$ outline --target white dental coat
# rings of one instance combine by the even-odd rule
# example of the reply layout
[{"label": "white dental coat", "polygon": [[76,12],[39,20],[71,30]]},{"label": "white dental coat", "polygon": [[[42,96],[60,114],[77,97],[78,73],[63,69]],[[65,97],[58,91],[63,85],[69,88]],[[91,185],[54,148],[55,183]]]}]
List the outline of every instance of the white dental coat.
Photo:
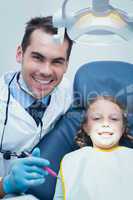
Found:
[{"label": "white dental coat", "polygon": [[[13,152],[13,151],[18,153],[23,151],[26,150],[30,151],[39,141],[40,139],[40,133],[41,127],[39,126],[37,127],[36,123],[34,120],[26,110],[21,106],[19,102],[17,102],[11,95],[10,100],[8,112],[8,119],[4,135],[2,144],[2,148],[5,150],[9,150]],[[66,112],[72,102],[72,91],[69,84],[68,80],[64,77],[62,81],[52,93],[50,103],[46,110],[42,119],[43,125],[42,129],[41,138],[51,130],[60,116]],[[5,118],[5,113],[8,94],[8,88],[7,84],[5,84],[4,76],[6,76],[6,73],[0,80],[0,144],[1,142],[2,134]],[[4,176],[8,173],[11,161],[13,158],[11,160],[7,160],[3,159],[3,155],[4,154],[0,153],[0,176]]]}]

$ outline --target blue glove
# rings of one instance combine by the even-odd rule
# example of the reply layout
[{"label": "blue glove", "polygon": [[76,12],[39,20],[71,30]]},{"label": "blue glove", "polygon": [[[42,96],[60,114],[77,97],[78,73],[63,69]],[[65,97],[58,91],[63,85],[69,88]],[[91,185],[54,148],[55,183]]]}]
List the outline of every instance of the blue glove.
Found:
[{"label": "blue glove", "polygon": [[30,187],[39,185],[40,184],[44,183],[46,175],[48,175],[48,172],[44,170],[44,167],[49,165],[50,164],[49,161],[42,158],[40,158],[40,150],[39,148],[35,148],[33,151],[31,156],[24,158],[19,158],[14,161],[11,167],[11,169],[9,173],[10,174],[3,178],[3,188],[4,192],[8,194],[13,193],[23,193],[27,191]]}]

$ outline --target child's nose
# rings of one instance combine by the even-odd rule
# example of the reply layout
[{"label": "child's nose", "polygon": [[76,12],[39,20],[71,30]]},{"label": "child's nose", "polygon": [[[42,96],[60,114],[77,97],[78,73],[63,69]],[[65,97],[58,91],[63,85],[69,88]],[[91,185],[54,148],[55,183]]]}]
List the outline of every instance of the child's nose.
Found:
[{"label": "child's nose", "polygon": [[104,124],[104,125],[101,126],[103,127],[109,127],[109,125],[108,124]]},{"label": "child's nose", "polygon": [[109,127],[109,125],[108,121],[104,121],[102,125],[102,127]]}]

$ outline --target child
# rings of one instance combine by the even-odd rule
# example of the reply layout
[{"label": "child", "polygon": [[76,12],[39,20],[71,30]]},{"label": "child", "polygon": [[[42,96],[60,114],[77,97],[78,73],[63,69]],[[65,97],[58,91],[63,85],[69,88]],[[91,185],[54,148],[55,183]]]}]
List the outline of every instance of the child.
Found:
[{"label": "child", "polygon": [[[76,141],[82,148],[66,155],[63,159],[61,165],[59,175],[60,177],[57,181],[56,190],[54,200],[97,200],[131,200],[133,195],[132,196],[133,170],[133,150],[129,148],[125,147],[119,145],[120,141],[123,137],[127,137],[126,117],[124,109],[116,100],[111,97],[107,96],[99,96],[101,97],[96,97],[93,101],[89,103],[86,113],[86,117],[78,134],[77,133]],[[89,146],[91,139],[93,147]]]}]

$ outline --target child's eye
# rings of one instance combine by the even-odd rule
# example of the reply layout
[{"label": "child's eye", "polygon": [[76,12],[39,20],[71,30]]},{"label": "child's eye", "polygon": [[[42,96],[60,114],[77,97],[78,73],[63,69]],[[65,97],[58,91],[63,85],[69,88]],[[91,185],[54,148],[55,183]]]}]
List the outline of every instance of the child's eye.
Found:
[{"label": "child's eye", "polygon": [[115,121],[119,121],[118,120],[117,118],[111,118],[111,120]]},{"label": "child's eye", "polygon": [[120,121],[120,117],[111,117],[110,119],[113,121]]},{"label": "child's eye", "polygon": [[96,116],[96,117],[91,118],[96,121],[100,120],[102,118],[100,116]]},{"label": "child's eye", "polygon": [[89,117],[91,117],[89,118],[95,121],[101,120],[102,116],[101,114],[95,113],[90,113]]}]

